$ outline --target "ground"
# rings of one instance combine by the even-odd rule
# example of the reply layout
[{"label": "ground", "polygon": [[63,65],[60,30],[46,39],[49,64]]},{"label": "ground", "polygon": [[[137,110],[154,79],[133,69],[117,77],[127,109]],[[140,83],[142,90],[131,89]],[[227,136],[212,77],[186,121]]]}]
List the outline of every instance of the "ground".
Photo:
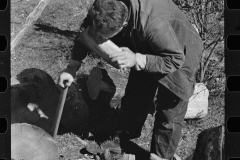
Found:
[{"label": "ground", "polygon": [[[47,72],[54,80],[56,83],[60,71],[65,68],[70,59],[70,51],[73,46],[73,39],[77,35],[79,27],[87,12],[87,8],[91,3],[91,1],[83,0],[51,0],[39,18],[28,30],[19,44],[11,54],[11,76],[14,76],[19,73],[24,69],[29,68],[38,68]],[[177,153],[183,160],[187,157],[194,151],[198,134],[203,130],[224,124],[224,96],[212,97],[210,92],[209,103],[209,112],[207,116],[202,119],[194,120],[185,120],[181,138],[177,152]],[[13,40],[16,36],[23,28],[27,17],[39,2],[39,0],[11,0],[11,39]],[[79,151],[83,144],[78,140],[79,136],[70,132],[69,133],[59,134],[56,138],[59,148],[59,152],[62,158],[66,160],[69,159],[74,160],[81,159],[82,155]],[[141,137],[132,141],[148,152],[150,145],[153,123],[154,123],[154,116],[149,115],[143,128]],[[92,67],[95,66],[97,61],[90,58],[86,59],[84,64],[78,72],[79,77],[89,74]],[[121,90],[118,94],[121,95]]]}]

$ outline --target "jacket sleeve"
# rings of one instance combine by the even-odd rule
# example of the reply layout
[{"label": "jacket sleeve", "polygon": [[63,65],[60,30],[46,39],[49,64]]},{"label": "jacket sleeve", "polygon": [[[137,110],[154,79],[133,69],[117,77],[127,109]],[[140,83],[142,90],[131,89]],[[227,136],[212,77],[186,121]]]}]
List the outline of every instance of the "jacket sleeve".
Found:
[{"label": "jacket sleeve", "polygon": [[146,26],[145,33],[146,40],[154,53],[146,53],[146,65],[144,70],[148,72],[156,72],[160,73],[165,74],[171,73],[181,68],[185,60],[183,49],[180,44],[171,25],[169,23],[165,18],[155,18],[153,22]]},{"label": "jacket sleeve", "polygon": [[92,25],[92,20],[90,15],[88,14],[86,18],[84,20],[80,27],[80,32],[79,34],[74,41],[74,45],[72,51],[71,50],[72,55],[71,58],[72,60],[76,60],[81,62],[87,55],[87,54],[90,50],[84,45],[79,41],[79,39],[81,36],[81,34],[87,27]]},{"label": "jacket sleeve", "polygon": [[78,36],[75,38],[74,43],[73,49],[71,51],[71,59],[67,67],[63,70],[60,72],[66,72],[70,74],[74,77],[76,77],[76,73],[78,69],[79,69],[81,65],[81,61],[86,57],[88,52],[89,52],[88,48],[86,48],[81,42],[80,44],[79,37],[80,37],[82,32],[90,25],[92,25],[92,23],[90,15],[87,15],[87,16],[84,20],[80,27],[80,31]]}]

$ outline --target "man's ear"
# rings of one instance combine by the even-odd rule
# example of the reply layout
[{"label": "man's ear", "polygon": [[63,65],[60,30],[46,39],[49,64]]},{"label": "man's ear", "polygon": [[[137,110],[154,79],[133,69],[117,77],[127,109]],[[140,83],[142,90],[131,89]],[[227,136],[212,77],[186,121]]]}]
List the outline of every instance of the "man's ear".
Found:
[{"label": "man's ear", "polygon": [[125,22],[123,23],[123,27],[125,27],[129,24],[126,22]]}]

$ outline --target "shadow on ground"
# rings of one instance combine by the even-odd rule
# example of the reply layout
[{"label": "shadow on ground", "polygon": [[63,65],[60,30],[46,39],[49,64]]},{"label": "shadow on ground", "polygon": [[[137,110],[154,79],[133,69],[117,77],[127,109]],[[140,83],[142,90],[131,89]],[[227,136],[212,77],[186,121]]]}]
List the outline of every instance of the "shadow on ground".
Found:
[{"label": "shadow on ground", "polygon": [[46,33],[52,33],[64,36],[67,38],[72,39],[70,40],[74,39],[74,38],[79,32],[72,31],[66,30],[62,30],[58,28],[53,26],[50,24],[44,23],[40,21],[41,22],[39,22],[35,24],[35,28],[33,28],[37,31],[42,31]]}]

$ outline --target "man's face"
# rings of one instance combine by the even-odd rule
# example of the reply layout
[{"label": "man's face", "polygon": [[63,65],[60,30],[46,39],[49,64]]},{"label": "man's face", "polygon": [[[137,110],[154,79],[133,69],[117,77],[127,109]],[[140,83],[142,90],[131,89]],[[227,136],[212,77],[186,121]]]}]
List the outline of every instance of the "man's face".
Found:
[{"label": "man's face", "polygon": [[106,40],[111,38],[118,34],[123,28],[122,26],[121,28],[120,28],[114,32],[113,32],[109,34],[103,34],[98,32],[98,33],[101,38]]}]

